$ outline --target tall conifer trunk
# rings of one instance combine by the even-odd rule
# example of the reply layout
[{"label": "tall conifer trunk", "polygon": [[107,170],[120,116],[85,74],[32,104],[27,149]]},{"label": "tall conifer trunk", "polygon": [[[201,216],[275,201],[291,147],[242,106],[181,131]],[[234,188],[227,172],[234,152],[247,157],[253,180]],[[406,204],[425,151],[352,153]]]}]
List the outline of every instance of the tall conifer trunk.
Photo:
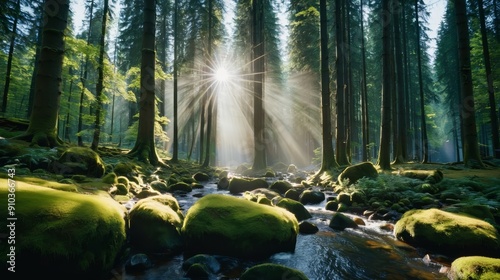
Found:
[{"label": "tall conifer trunk", "polygon": [[476,128],[475,111],[475,106],[472,80],[470,54],[470,42],[468,28],[466,0],[454,0],[456,17],[456,21],[458,37],[459,63],[461,88],[461,113],[463,137],[463,158],[465,166],[475,168],[485,168],[481,158],[479,150],[478,137]]},{"label": "tall conifer trunk", "polygon": [[31,115],[29,127],[25,133],[15,138],[31,142],[40,146],[54,147],[63,144],[57,135],[57,128],[60,98],[61,93],[62,69],[65,50],[64,45],[64,32],[67,26],[67,22],[69,10],[69,1],[63,1],[56,3],[52,1],[46,0],[43,19],[44,23],[42,38],[42,46],[40,55],[39,70],[37,73],[35,85],[36,85],[33,110]]}]

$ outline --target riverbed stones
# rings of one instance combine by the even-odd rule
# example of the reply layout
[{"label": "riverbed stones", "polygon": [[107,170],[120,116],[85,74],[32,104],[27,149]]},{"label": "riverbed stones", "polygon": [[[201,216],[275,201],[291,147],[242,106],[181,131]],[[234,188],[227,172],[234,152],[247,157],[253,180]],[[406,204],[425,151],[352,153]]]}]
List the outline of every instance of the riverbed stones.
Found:
[{"label": "riverbed stones", "polygon": [[453,261],[447,275],[449,279],[457,280],[482,279],[500,279],[500,259],[496,258],[483,257],[479,256],[468,256],[458,258]]},{"label": "riverbed stones", "polygon": [[338,183],[344,186],[350,185],[356,183],[360,179],[364,177],[373,179],[378,177],[378,172],[374,165],[370,162],[364,162],[357,164],[347,167],[338,177]]},{"label": "riverbed stones", "polygon": [[183,243],[180,232],[184,218],[177,201],[173,196],[166,194],[143,199],[136,203],[130,212],[130,226],[129,235],[130,243],[134,248],[143,252],[150,253],[172,254],[181,251]]},{"label": "riverbed stones", "polygon": [[222,255],[245,258],[264,258],[279,252],[289,252],[294,251],[298,230],[298,222],[294,215],[288,211],[279,207],[258,204],[241,198],[218,194],[209,194],[199,199],[188,211],[181,232],[185,242],[185,255],[205,254]]},{"label": "riverbed stones", "polygon": [[500,256],[500,237],[498,232],[494,226],[482,220],[466,216],[448,212],[433,208],[426,210],[411,210],[407,212],[399,219],[395,225],[394,233],[396,238],[413,246],[418,247],[426,248],[438,253],[445,253],[454,256],[479,255],[484,256]]},{"label": "riverbed stones", "polygon": [[302,234],[314,234],[318,232],[319,230],[318,226],[308,221],[303,221],[299,223],[299,232]]},{"label": "riverbed stones", "polygon": [[240,280],[253,280],[257,279],[262,280],[290,279],[299,280],[308,280],[307,276],[302,272],[298,270],[284,266],[284,265],[268,263],[264,263],[252,267],[247,270],[241,275]]}]

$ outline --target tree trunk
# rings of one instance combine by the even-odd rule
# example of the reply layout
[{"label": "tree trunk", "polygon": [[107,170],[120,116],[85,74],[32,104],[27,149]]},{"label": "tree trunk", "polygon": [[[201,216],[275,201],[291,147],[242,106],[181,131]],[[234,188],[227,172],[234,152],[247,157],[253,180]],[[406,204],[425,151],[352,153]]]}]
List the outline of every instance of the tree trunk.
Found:
[{"label": "tree trunk", "polygon": [[139,160],[152,165],[162,165],[163,163],[159,158],[156,152],[154,133],[155,119],[155,40],[156,5],[155,0],[144,0],[144,18],[141,61],[141,76],[140,85],[141,91],[139,103],[139,124],[137,138],[134,148],[129,153],[130,156],[137,157]]},{"label": "tree trunk", "polygon": [[322,127],[322,161],[320,170],[318,174],[338,167],[338,164],[335,158],[332,141],[331,107],[330,96],[330,78],[328,56],[328,38],[327,15],[327,11],[326,0],[320,0],[320,42],[321,50],[320,48],[321,60],[320,68],[321,74],[321,105]]},{"label": "tree trunk", "polygon": [[32,109],[34,101],[36,76],[38,71],[39,65],[39,61],[41,49],[42,42],[43,24],[41,24],[43,19],[44,11],[44,5],[42,2],[39,6],[40,9],[39,14],[40,16],[38,20],[39,20],[40,24],[38,25],[37,34],[37,39],[35,55],[34,60],[33,71],[30,86],[30,90],[29,94],[27,114],[26,117],[29,119],[31,116]]},{"label": "tree trunk", "polygon": [[380,142],[380,146],[377,165],[383,170],[387,170],[391,169],[390,147],[391,129],[391,110],[392,84],[393,76],[392,78],[393,71],[391,70],[393,58],[393,54],[391,46],[391,39],[392,25],[391,16],[392,12],[390,0],[382,0],[382,11],[381,18],[384,20],[383,24],[382,47],[382,61],[383,65],[382,74],[382,92],[381,121]]},{"label": "tree trunk", "polygon": [[500,159],[500,150],[499,129],[497,116],[496,109],[496,104],[495,93],[493,83],[493,77],[491,65],[487,33],[485,22],[485,18],[483,4],[483,0],[478,0],[478,7],[479,11],[480,23],[482,42],[483,52],[485,67],[488,90],[490,113],[491,128],[492,132],[493,156],[498,159]]},{"label": "tree trunk", "polygon": [[336,83],[337,87],[336,94],[336,114],[337,118],[336,133],[336,160],[339,165],[349,165],[349,161],[347,157],[347,149],[346,116],[348,115],[346,103],[346,93],[347,89],[346,85],[345,64],[345,59],[346,55],[345,50],[346,43],[344,41],[345,37],[345,33],[342,14],[344,5],[344,0],[335,2],[336,24],[335,23],[336,32],[336,38],[337,42],[336,47]]},{"label": "tree trunk", "polygon": [[[397,112],[397,117],[393,120],[396,124],[395,129],[395,150],[394,163],[403,163],[407,161],[407,145],[406,147],[407,139],[405,97],[405,87],[404,80],[402,50],[400,34],[400,23],[401,21],[397,13],[393,13],[394,31],[394,41],[396,69],[396,79],[397,91],[394,95],[397,99],[397,106],[394,104],[395,111]],[[402,6],[396,7],[398,10],[402,10]]]},{"label": "tree trunk", "polygon": [[463,158],[465,166],[473,168],[485,168],[479,152],[478,137],[476,127],[474,98],[472,80],[470,54],[470,42],[468,30],[467,14],[466,9],[466,4],[465,0],[454,0],[455,5],[456,21],[458,37],[459,62],[461,89],[461,107],[462,111],[461,113],[463,137]]},{"label": "tree trunk", "polygon": [[420,34],[419,13],[418,4],[418,0],[415,0],[415,13],[416,35],[417,54],[418,74],[419,86],[420,106],[421,122],[422,140],[422,163],[428,163],[428,141],[426,120],[425,107],[425,100],[423,88],[422,65],[421,59]]},{"label": "tree trunk", "polygon": [[16,5],[16,16],[14,20],[12,30],[11,39],[9,47],[7,66],[6,73],[2,103],[1,111],[5,116],[6,112],[8,99],[8,95],[11,77],[12,63],[13,57],[16,38],[17,32],[17,25],[20,15],[20,0],[17,0]]},{"label": "tree trunk", "polygon": [[98,64],[99,65],[98,72],[98,81],[96,85],[96,115],[94,127],[94,131],[93,140],[91,146],[91,150],[97,150],[99,143],[100,138],[101,122],[102,100],[102,96],[104,88],[104,62],[105,46],[105,42],[107,23],[107,17],[109,10],[109,0],[104,0],[104,4],[102,22],[101,31],[100,46],[100,50]]},{"label": "tree trunk", "polygon": [[361,34],[361,40],[362,62],[362,78],[361,95],[362,117],[362,154],[363,152],[362,159],[363,161],[367,161],[371,159],[370,158],[368,147],[369,143],[369,123],[368,104],[367,93],[366,57],[365,40],[364,29],[363,0],[361,0],[360,2]]},{"label": "tree trunk", "polygon": [[63,144],[57,135],[57,128],[59,107],[61,91],[61,78],[64,54],[64,32],[67,26],[67,22],[69,10],[69,2],[65,1],[60,2],[56,10],[51,1],[47,0],[44,11],[44,25],[42,37],[42,47],[40,55],[40,65],[36,80],[36,87],[34,99],[34,104],[29,126],[26,132],[15,138],[24,140],[40,146],[54,147]]},{"label": "tree trunk", "polygon": [[[211,153],[212,149],[212,130],[213,118],[214,100],[213,88],[210,82],[206,94],[208,95],[207,114],[207,119],[206,144],[204,161],[202,165],[204,167],[208,167],[210,163]],[[213,53],[212,48],[213,42],[212,29],[213,25],[212,21],[213,13],[213,0],[208,0],[208,36],[207,57],[208,61],[207,63],[209,71],[213,71],[212,59]]]},{"label": "tree trunk", "polygon": [[254,103],[254,160],[252,169],[256,171],[264,169],[267,167],[266,156],[265,119],[264,96],[264,53],[264,40],[263,27],[264,21],[263,0],[254,0],[252,3],[252,28],[252,49],[253,71]]},{"label": "tree trunk", "polygon": [[178,153],[179,149],[178,130],[178,47],[179,43],[178,32],[179,25],[178,24],[178,12],[179,14],[178,4],[179,0],[175,0],[174,5],[174,40],[173,45],[174,43],[173,74],[173,119],[174,117],[173,124],[173,147],[172,162],[178,162]]}]

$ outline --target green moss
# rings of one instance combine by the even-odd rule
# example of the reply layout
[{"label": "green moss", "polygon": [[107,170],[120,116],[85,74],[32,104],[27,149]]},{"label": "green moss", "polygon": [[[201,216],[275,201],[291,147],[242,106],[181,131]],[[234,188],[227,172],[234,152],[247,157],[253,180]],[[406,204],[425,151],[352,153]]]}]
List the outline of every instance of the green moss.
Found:
[{"label": "green moss", "polygon": [[400,220],[396,223],[394,233],[397,238],[412,245],[431,249],[438,252],[445,252],[448,254],[462,256],[469,254],[475,254],[487,256],[492,256],[499,255],[500,251],[500,238],[496,229],[490,224],[481,220],[436,209],[430,209],[426,210],[413,210],[406,212]]},{"label": "green moss", "polygon": [[277,192],[281,194],[285,194],[288,190],[292,189],[292,184],[287,181],[283,180],[280,180],[273,182],[269,188],[270,189]]},{"label": "green moss", "polygon": [[241,275],[240,280],[253,280],[257,279],[262,280],[291,279],[298,280],[308,280],[307,276],[301,271],[278,264],[264,263],[252,267],[247,270]]},{"label": "green moss", "polygon": [[264,180],[259,178],[260,179],[248,179],[235,177],[230,180],[229,185],[229,191],[234,194],[241,193],[247,191],[251,191],[260,188],[267,188],[269,187],[268,183]]},{"label": "green moss", "polygon": [[179,232],[184,218],[178,204],[177,200],[171,195],[161,195],[143,199],[136,203],[130,212],[130,241],[133,247],[146,252],[161,253],[171,253],[178,252],[182,246],[182,240]]},{"label": "green moss", "polygon": [[117,175],[113,172],[111,172],[107,174],[102,178],[102,182],[104,183],[111,184],[116,184],[118,183],[117,179]]},{"label": "green moss", "polygon": [[289,211],[294,214],[298,221],[300,221],[308,219],[312,217],[311,215],[307,210],[301,203],[291,199],[286,198],[282,198],[276,205],[276,206],[281,207]]},{"label": "green moss", "polygon": [[73,192],[77,192],[77,186],[72,183],[72,181],[58,182],[52,180],[39,178],[35,177],[25,176],[16,176],[16,180],[19,181],[38,186],[50,188],[63,191]]},{"label": "green moss", "polygon": [[95,152],[89,148],[83,147],[71,147],[64,151],[58,160],[58,164],[53,165],[52,169],[55,173],[74,174],[80,174],[89,176],[99,178],[103,176],[105,172],[105,165],[100,156]]},{"label": "green moss", "polygon": [[185,240],[187,255],[200,253],[217,254],[238,257],[266,257],[274,253],[284,251],[293,251],[295,247],[295,242],[298,231],[298,222],[293,214],[281,208],[259,204],[243,199],[225,195],[212,194],[201,197],[188,211],[182,229],[182,234]]},{"label": "green moss", "polygon": [[491,258],[479,256],[469,256],[467,257],[462,257],[457,259],[452,262],[450,270],[447,276],[451,279],[462,280],[462,279],[473,280],[485,280],[500,279],[500,259]]},{"label": "green moss", "polygon": [[[16,245],[16,267],[18,272],[36,272],[42,275],[53,275],[56,267],[58,276],[80,275],[84,277],[93,278],[110,270],[118,253],[125,241],[125,222],[124,217],[126,209],[110,198],[59,191],[33,185],[18,181],[15,194],[16,198],[15,212],[17,220],[15,231],[18,238]],[[0,178],[0,197],[6,200],[8,189],[6,180]],[[0,243],[1,261],[5,264],[7,251],[7,243]],[[6,229],[6,210],[1,217],[0,226]]]}]

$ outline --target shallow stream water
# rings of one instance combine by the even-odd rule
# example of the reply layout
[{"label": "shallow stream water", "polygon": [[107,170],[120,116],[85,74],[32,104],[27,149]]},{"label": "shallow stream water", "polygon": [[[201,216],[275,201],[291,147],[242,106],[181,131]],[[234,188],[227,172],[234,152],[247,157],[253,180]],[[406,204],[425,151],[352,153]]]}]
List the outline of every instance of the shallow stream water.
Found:
[{"label": "shallow stream water", "polygon": [[[298,234],[295,251],[291,253],[278,253],[265,260],[257,261],[242,260],[224,257],[218,257],[222,268],[219,274],[209,280],[228,279],[237,279],[245,269],[259,263],[266,262],[280,264],[300,270],[311,280],[351,280],[364,279],[368,280],[381,279],[447,279],[446,274],[440,273],[441,265],[424,261],[424,256],[418,253],[418,251],[396,240],[390,231],[381,230],[380,225],[388,223],[384,221],[373,221],[362,217],[366,224],[355,229],[347,229],[343,231],[333,230],[327,226],[334,212],[324,210],[325,201],[321,204],[306,206],[313,217],[309,221],[317,225],[320,231],[311,235]],[[113,279],[133,280],[178,279],[185,279],[185,271],[182,270],[183,256],[181,254],[164,260],[155,262],[153,266],[143,272],[135,274],[128,273],[121,266],[115,269]],[[203,189],[197,189],[188,194],[174,194],[185,214],[190,206],[200,197],[207,194],[216,193],[229,195],[228,191],[217,190],[216,183],[207,183]]]}]

